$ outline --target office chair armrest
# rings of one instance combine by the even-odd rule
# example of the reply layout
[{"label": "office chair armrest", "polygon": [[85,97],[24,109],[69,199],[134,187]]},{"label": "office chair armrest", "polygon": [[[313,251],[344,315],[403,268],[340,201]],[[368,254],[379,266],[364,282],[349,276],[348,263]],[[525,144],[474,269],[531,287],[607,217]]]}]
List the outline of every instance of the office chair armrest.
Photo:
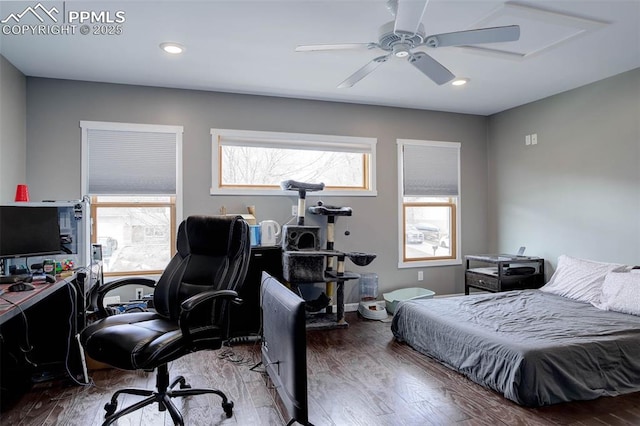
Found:
[{"label": "office chair armrest", "polygon": [[183,301],[181,305],[182,312],[181,315],[181,319],[183,315],[187,315],[200,304],[213,298],[222,297],[229,298],[233,298],[232,302],[236,304],[241,304],[243,300],[238,298],[238,292],[231,290],[212,290],[199,293]]},{"label": "office chair armrest", "polygon": [[96,307],[101,318],[105,318],[109,315],[104,306],[104,298],[107,293],[117,288],[127,285],[140,285],[152,288],[155,288],[156,281],[148,278],[136,277],[130,277],[126,278],[118,279],[105,284],[99,287],[96,298]]},{"label": "office chair armrest", "polygon": [[231,303],[238,304],[242,304],[242,299],[238,298],[238,292],[231,290],[212,290],[199,293],[185,300],[181,304],[181,311],[179,319],[179,324],[184,337],[189,340],[191,339],[189,326],[190,324],[190,315],[199,305],[212,299],[221,298],[230,299]]}]

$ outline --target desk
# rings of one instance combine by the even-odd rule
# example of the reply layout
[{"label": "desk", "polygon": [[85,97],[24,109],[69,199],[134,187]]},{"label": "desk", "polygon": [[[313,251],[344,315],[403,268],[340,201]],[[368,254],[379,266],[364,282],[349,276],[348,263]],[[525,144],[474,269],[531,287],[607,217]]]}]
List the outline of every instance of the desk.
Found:
[{"label": "desk", "polygon": [[20,308],[24,311],[45,299],[63,287],[72,283],[75,278],[75,274],[67,278],[60,278],[54,283],[48,283],[45,281],[31,283],[37,288],[33,291],[13,292],[9,292],[7,289],[11,284],[2,284],[0,287],[4,292],[0,297],[0,326],[15,316],[20,314]]},{"label": "desk", "polygon": [[3,390],[0,394],[2,407],[19,397],[32,383],[65,376],[71,373],[76,380],[84,381],[84,368],[78,344],[75,336],[83,325],[79,319],[78,309],[84,310],[84,304],[78,305],[78,289],[84,295],[83,289],[79,289],[77,274],[59,279],[54,283],[34,282],[35,290],[20,292],[7,292],[8,284],[0,286],[6,292],[0,296],[0,351],[1,369],[0,384]]}]

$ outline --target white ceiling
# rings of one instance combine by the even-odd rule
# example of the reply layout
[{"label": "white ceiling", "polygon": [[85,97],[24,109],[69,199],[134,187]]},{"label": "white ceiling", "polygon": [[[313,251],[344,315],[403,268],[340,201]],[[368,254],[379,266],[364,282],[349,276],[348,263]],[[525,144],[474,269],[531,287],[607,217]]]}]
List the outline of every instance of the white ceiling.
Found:
[{"label": "white ceiling", "polygon": [[[587,0],[508,2],[486,0],[430,0],[423,21],[427,35],[490,26],[516,24],[521,25],[521,39],[516,42],[482,46],[490,50],[460,47],[422,48],[457,76],[471,79],[467,86],[436,85],[404,60],[394,57],[350,89],[338,89],[336,85],[372,59],[385,53],[377,49],[323,52],[294,52],[296,45],[377,41],[378,27],[394,18],[386,8],[386,0],[357,0],[221,1],[149,1],[109,2],[41,1],[48,10],[55,6],[59,23],[72,11],[109,11],[112,19],[117,11],[124,11],[121,35],[81,35],[77,26],[75,34],[49,35],[5,34],[6,27],[15,32],[15,19],[1,24],[0,53],[27,76],[106,82],[326,100],[489,115],[636,68],[640,66],[640,0]],[[0,21],[39,3],[35,1],[0,2]],[[160,50],[159,43],[175,40],[187,47],[181,56],[171,56]],[[40,24],[30,13],[21,16],[19,24]]]}]

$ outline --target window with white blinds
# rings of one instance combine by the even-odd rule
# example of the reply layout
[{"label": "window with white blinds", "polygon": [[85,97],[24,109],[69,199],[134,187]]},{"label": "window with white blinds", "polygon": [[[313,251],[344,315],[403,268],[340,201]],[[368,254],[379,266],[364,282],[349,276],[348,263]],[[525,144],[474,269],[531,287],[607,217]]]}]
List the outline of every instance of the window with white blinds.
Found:
[{"label": "window with white blinds", "polygon": [[404,140],[398,139],[398,143],[399,243],[399,267],[417,267],[460,264],[459,243],[460,165],[460,144],[455,142]]},{"label": "window with white blinds", "polygon": [[407,142],[403,143],[403,192],[405,196],[458,196],[459,186],[459,153],[460,145],[456,143],[426,142],[416,143]]},{"label": "window with white blinds", "polygon": [[160,274],[175,252],[175,245],[177,224],[181,221],[181,178],[182,126],[173,126],[86,121],[81,121],[82,137],[82,193],[91,196],[92,242],[103,245],[103,269],[107,276]]},{"label": "window with white blinds", "polygon": [[176,195],[178,186],[181,145],[182,141],[182,126],[172,126],[98,122],[81,121],[83,137],[83,152],[85,156],[84,167],[86,187],[83,193],[94,195],[138,194],[155,195]]}]

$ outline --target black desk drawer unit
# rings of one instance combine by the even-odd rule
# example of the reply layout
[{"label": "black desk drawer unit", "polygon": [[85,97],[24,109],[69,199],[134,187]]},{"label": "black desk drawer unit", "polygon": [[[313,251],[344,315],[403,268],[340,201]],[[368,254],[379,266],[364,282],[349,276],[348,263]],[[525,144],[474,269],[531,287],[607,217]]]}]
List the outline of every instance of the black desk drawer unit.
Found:
[{"label": "black desk drawer unit", "polygon": [[[474,288],[491,292],[497,292],[524,289],[533,289],[541,287],[544,283],[544,259],[536,257],[508,255],[468,255],[466,259],[465,286],[465,294],[469,294],[469,289]],[[472,265],[472,262],[483,266]]]},{"label": "black desk drawer unit", "polygon": [[[500,291],[500,282],[497,277],[493,277],[485,274],[475,273],[467,270],[465,278],[465,286],[470,287],[483,289],[491,291]],[[466,293],[468,294],[468,290]]]},{"label": "black desk drawer unit", "polygon": [[255,335],[260,332],[261,324],[260,289],[261,285],[262,271],[266,271],[273,276],[282,279],[282,252],[280,246],[269,246],[267,247],[252,247],[248,269],[245,280],[242,287],[239,292],[239,297],[243,299],[243,304],[238,306],[232,304],[230,322],[230,337],[236,337]]}]

